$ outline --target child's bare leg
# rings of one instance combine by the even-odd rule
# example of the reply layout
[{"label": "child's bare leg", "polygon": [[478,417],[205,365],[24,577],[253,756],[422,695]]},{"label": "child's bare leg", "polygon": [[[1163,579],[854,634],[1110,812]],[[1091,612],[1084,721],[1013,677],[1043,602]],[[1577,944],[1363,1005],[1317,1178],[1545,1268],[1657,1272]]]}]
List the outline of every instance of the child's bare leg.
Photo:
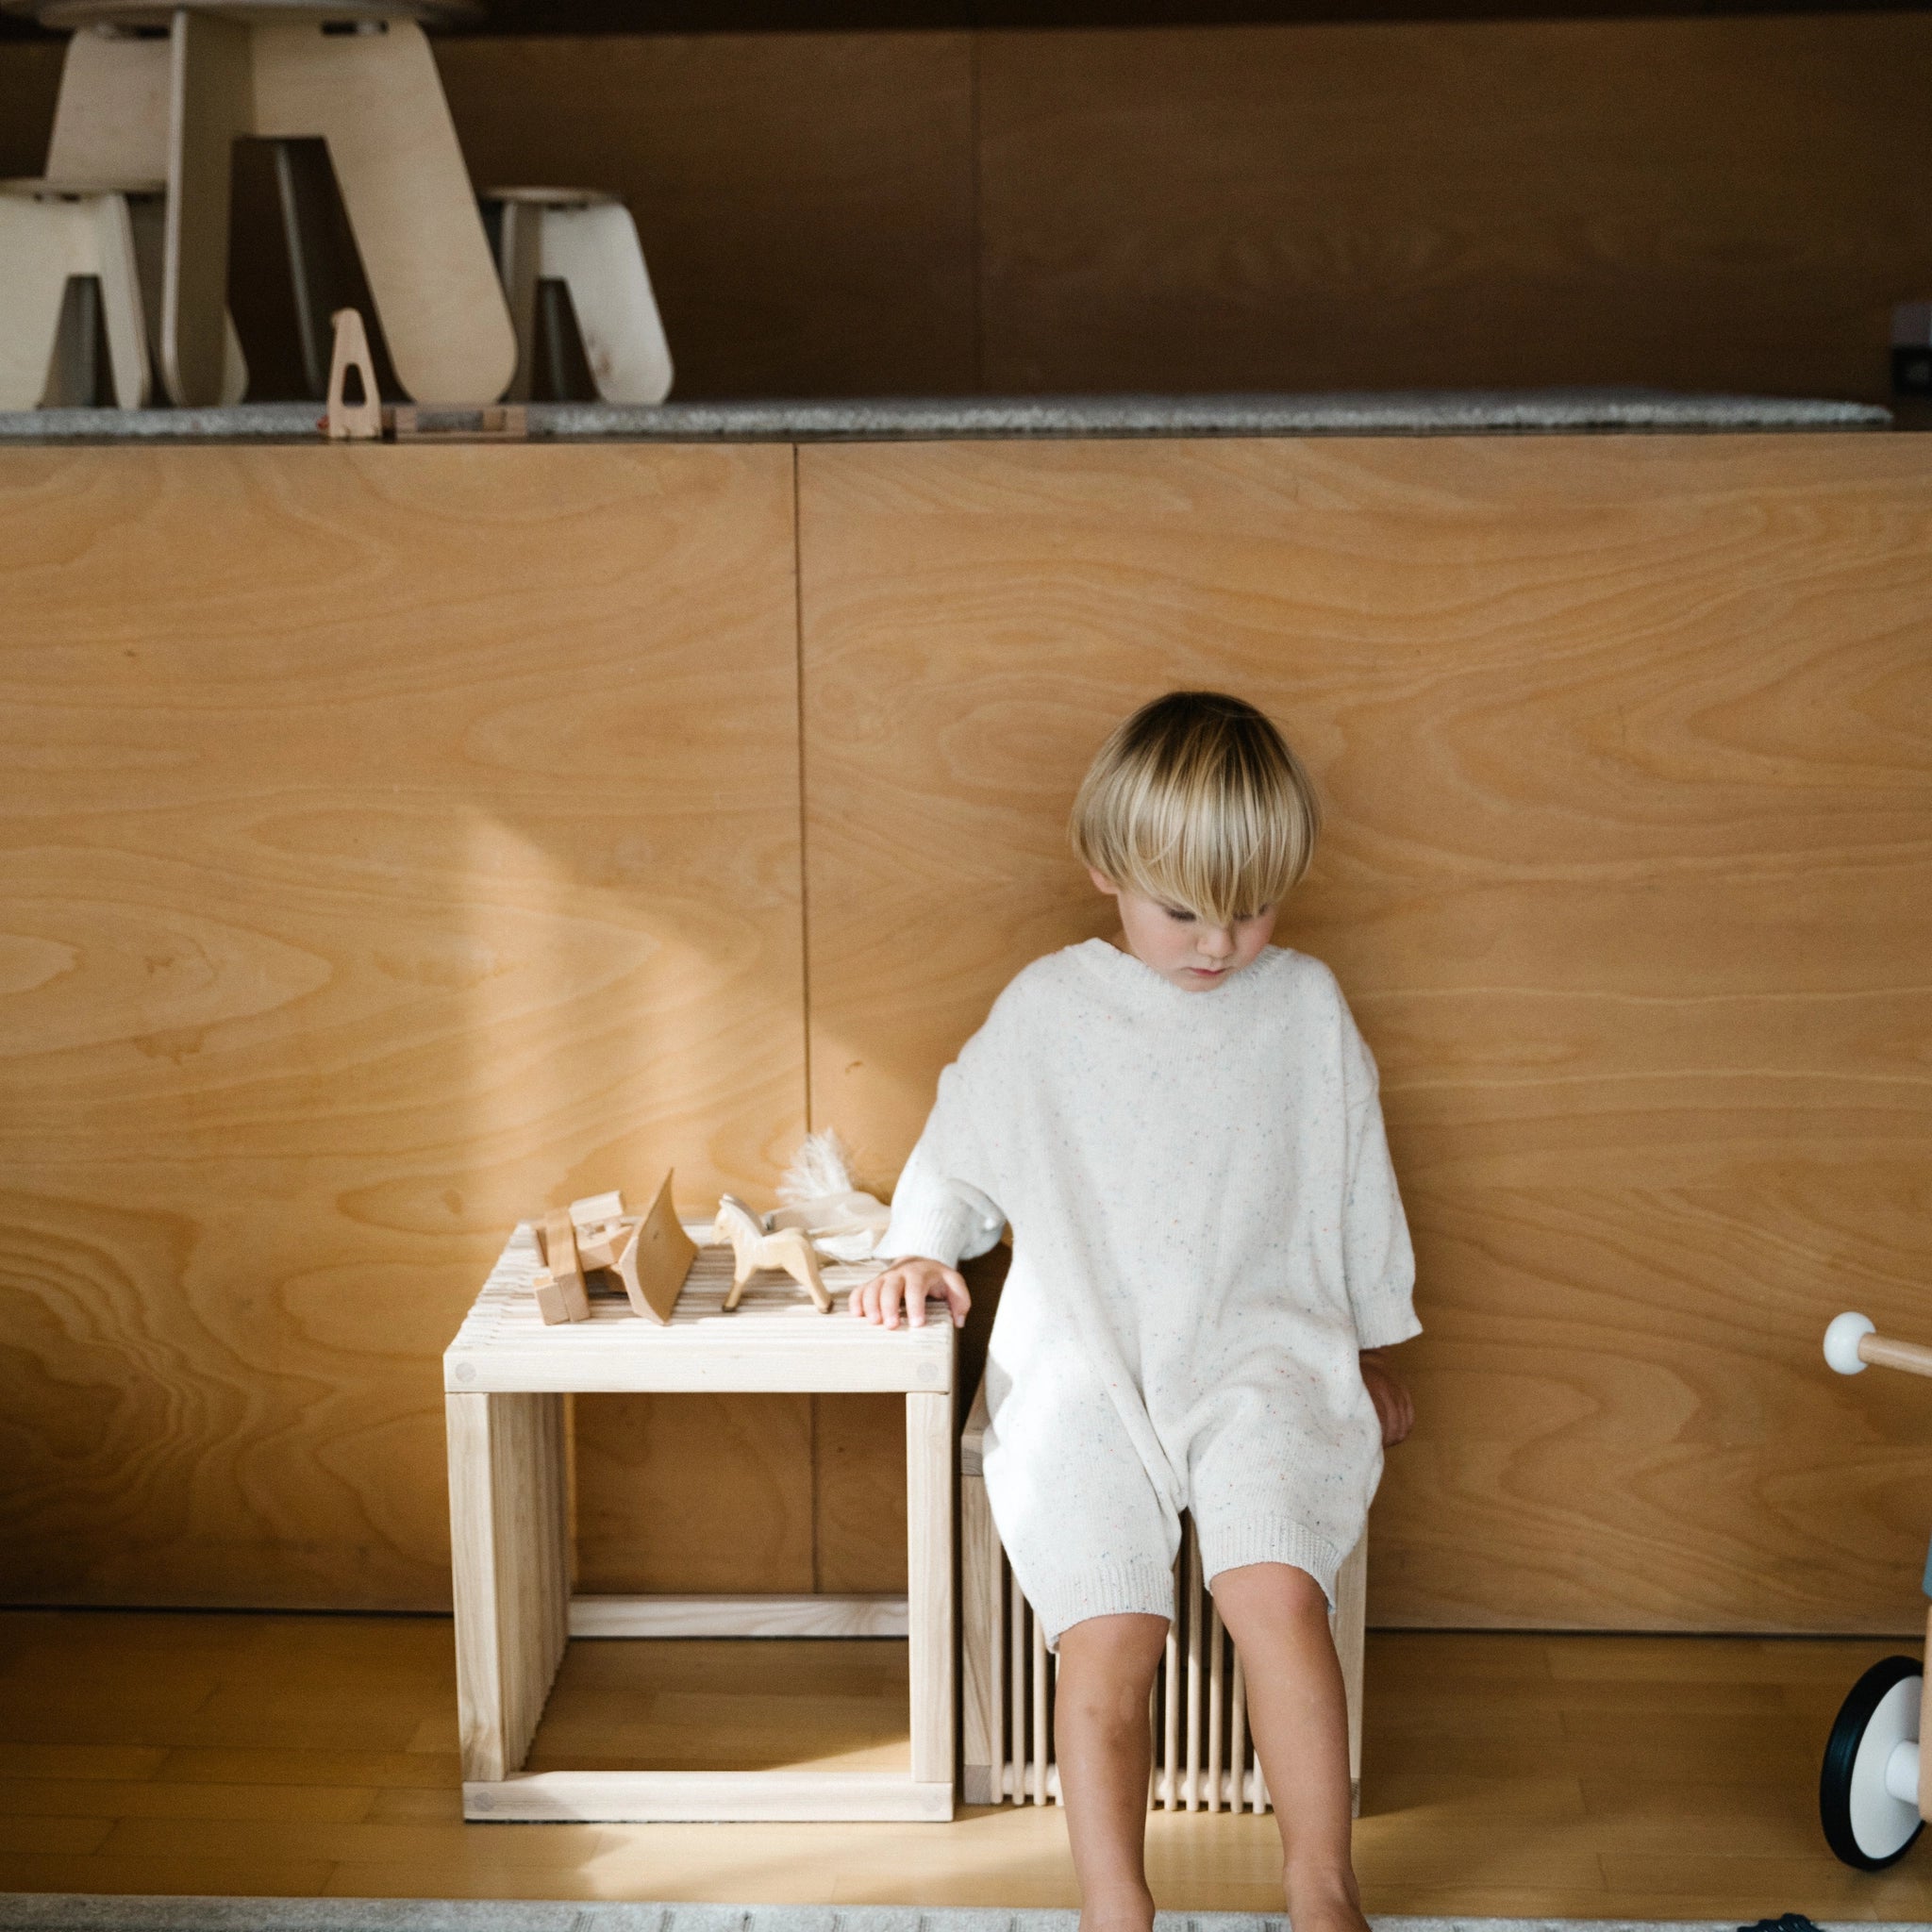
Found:
[{"label": "child's bare leg", "polygon": [[1345,1694],[1323,1591],[1310,1575],[1288,1564],[1262,1563],[1224,1571],[1213,1579],[1213,1596],[1242,1658],[1250,1724],[1274,1806],[1284,1849],[1284,1882],[1294,1932],[1360,1932],[1365,1925],[1351,1857],[1351,1811]]},{"label": "child's bare leg", "polygon": [[1131,1613],[1092,1618],[1071,1626],[1059,1637],[1055,1726],[1056,1755],[1073,1856],[1082,1895],[1081,1932],[1143,1932],[1152,1925],[1154,1904],[1144,1872],[1144,1840],[1151,1757],[1150,1694],[1169,1627],[1166,1618]]}]

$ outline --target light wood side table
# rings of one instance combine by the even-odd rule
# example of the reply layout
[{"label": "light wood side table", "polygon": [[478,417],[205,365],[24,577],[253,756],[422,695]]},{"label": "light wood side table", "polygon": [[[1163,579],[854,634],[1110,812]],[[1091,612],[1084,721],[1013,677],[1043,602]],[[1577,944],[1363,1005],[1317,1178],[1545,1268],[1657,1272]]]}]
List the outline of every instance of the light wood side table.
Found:
[{"label": "light wood side table", "polygon": [[[823,1316],[783,1277],[757,1276],[735,1313],[722,1311],[732,1271],[728,1248],[702,1248],[669,1326],[658,1326],[599,1299],[589,1322],[544,1326],[530,1291],[539,1257],[527,1225],[514,1233],[444,1357],[464,1817],[492,1821],[950,1820],[954,1810],[954,1329],[943,1322],[889,1332],[845,1315],[842,1296],[873,1269],[827,1266],[836,1309]],[[565,1399],[574,1391],[903,1391],[907,1417],[908,1582],[903,1626],[909,1643],[910,1774],[784,1770],[742,1772],[521,1771],[570,1635],[888,1634],[897,1605],[830,1597],[572,1599]]]}]

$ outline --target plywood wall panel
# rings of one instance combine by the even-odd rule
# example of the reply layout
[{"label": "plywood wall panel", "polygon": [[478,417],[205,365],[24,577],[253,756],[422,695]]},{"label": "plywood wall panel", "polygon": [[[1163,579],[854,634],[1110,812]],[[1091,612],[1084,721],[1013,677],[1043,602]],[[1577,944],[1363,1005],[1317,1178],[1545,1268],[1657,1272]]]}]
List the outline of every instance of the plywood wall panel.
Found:
[{"label": "plywood wall panel", "polygon": [[[803,1117],[791,466],[787,449],[14,450],[0,458],[0,1594],[11,1600],[436,1606],[448,1591],[438,1357],[512,1220],[546,1201],[677,1171],[680,1204],[702,1211],[722,1185],[753,1188],[790,1154]],[[595,1516],[602,1457],[591,1430],[579,1499]]]},{"label": "plywood wall panel", "polygon": [[1408,1350],[1423,1418],[1377,1502],[1372,1614],[1379,1623],[1820,1630],[1910,1628],[1931,1465],[1918,1385],[1832,1378],[1817,1354],[1825,1320],[1849,1305],[1907,1334],[1924,1328],[1932,1016],[1922,965],[1932,939],[1932,680],[1923,629],[1932,585],[1932,468],[1915,440],[1642,438],[808,449],[800,453],[812,1107],[882,1165],[904,1157],[942,1064],[1020,964],[1105,924],[1063,847],[1064,813],[1081,769],[1114,719],[1174,685],[1230,687],[1268,706],[1308,756],[1332,814],[1314,876],[1288,910],[1282,936],[1335,965],[1383,1065],[1386,1108],[1420,1255],[1425,1336]]},{"label": "plywood wall panel", "polygon": [[983,35],[979,51],[983,384],[989,391],[1299,389],[1636,384],[1885,398],[1889,306],[1922,292],[1932,222],[1911,185],[1932,161],[1932,138],[1915,106],[1932,71],[1932,20],[1877,14],[1861,17],[1417,23]]},{"label": "plywood wall panel", "polygon": [[592,186],[621,194],[635,213],[675,362],[679,397],[963,392],[974,387],[972,56],[967,35],[874,33],[444,40],[437,55],[464,151],[478,187],[529,183]]},{"label": "plywood wall panel", "polygon": [[[620,192],[637,213],[686,398],[987,391],[1638,384],[1887,399],[1889,308],[1931,293],[1932,218],[1916,189],[1932,166],[1932,133],[1920,108],[1932,74],[1932,25],[1922,11],[1828,16],[1375,22],[1128,30],[637,35],[439,39],[436,52],[477,184],[576,183]],[[39,172],[51,118],[58,44],[0,44],[0,139],[15,174]],[[284,273],[267,206],[238,200],[237,313],[266,326],[279,300],[250,278]],[[286,341],[251,344],[258,373],[291,368]]]}]

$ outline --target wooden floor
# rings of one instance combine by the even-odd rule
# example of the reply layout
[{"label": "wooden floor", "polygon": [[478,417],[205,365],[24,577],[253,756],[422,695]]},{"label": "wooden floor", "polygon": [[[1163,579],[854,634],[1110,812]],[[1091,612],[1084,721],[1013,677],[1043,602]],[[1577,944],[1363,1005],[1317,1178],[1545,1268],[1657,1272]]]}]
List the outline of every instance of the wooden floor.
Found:
[{"label": "wooden floor", "polygon": [[[451,1631],[442,1620],[128,1613],[0,1613],[0,1890],[1035,1905],[1074,1902],[1058,1811],[974,1809],[951,1825],[467,1826],[458,1820]],[[1932,1842],[1876,1877],[1845,1871],[1825,1853],[1814,1815],[1818,1754],[1839,1699],[1886,1642],[1406,1634],[1369,1637],[1365,1798],[1357,1856],[1370,1911],[1747,1920],[1797,1908],[1820,1920],[1932,1919]],[[575,1645],[532,1761],[745,1765],[808,1759],[879,1764],[904,1760],[904,1646],[891,1643]],[[1173,1907],[1275,1909],[1272,1821],[1199,1815],[1152,1820],[1150,1863],[1160,1903]]]}]

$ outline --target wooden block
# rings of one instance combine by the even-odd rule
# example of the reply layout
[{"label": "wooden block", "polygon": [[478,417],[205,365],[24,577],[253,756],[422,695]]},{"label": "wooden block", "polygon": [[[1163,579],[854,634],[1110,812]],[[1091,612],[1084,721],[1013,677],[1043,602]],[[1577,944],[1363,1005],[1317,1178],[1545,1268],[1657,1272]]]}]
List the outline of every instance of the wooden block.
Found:
[{"label": "wooden block", "polygon": [[[379,440],[383,432],[382,412],[366,332],[359,311],[346,308],[333,312],[334,342],[326,408],[326,435],[332,440]],[[360,390],[360,400],[350,403],[345,394],[351,371]]]},{"label": "wooden block", "polygon": [[667,1324],[698,1250],[678,1223],[672,1198],[673,1174],[668,1174],[652,1206],[618,1257],[615,1268],[634,1313],[662,1324]]},{"label": "wooden block", "polygon": [[562,1293],[555,1280],[547,1274],[539,1276],[534,1284],[533,1291],[541,1319],[546,1325],[555,1325],[571,1320]]},{"label": "wooden block", "polygon": [[552,1209],[544,1222],[544,1253],[547,1269],[560,1297],[568,1320],[579,1322],[589,1319],[590,1304],[576,1248],[574,1229],[567,1209]]},{"label": "wooden block", "polygon": [[624,1217],[625,1212],[622,1191],[617,1189],[598,1194],[580,1198],[570,1203],[569,1213],[573,1224],[581,1230]]}]

